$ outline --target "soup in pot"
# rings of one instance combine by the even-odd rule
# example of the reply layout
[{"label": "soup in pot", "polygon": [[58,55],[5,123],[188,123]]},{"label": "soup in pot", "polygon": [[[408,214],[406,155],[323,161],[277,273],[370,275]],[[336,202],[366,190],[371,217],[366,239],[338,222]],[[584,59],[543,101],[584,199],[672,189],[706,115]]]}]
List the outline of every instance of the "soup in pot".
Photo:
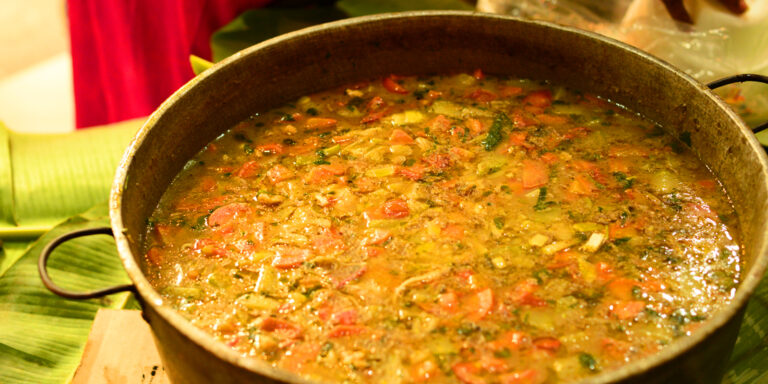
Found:
[{"label": "soup in pot", "polygon": [[649,355],[690,334],[732,298],[740,278],[742,257],[735,214],[721,185],[681,140],[666,135],[656,124],[604,99],[543,82],[488,76],[478,70],[471,74],[425,77],[389,76],[304,97],[276,109],[251,116],[205,147],[176,178],[151,216],[145,241],[146,274],[168,305],[236,351],[312,378],[343,383],[445,382],[450,383],[550,383],[580,379]]}]

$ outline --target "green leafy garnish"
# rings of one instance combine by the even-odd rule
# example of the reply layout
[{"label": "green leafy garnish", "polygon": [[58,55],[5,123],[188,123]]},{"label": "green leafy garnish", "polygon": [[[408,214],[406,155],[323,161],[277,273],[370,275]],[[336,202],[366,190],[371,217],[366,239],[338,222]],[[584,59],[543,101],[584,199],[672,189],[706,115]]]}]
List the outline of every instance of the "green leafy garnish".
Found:
[{"label": "green leafy garnish", "polygon": [[534,209],[537,211],[543,210],[555,204],[555,202],[551,201],[546,201],[547,189],[546,187],[542,187],[539,189],[539,193],[536,204],[534,205]]},{"label": "green leafy garnish", "polygon": [[594,357],[590,354],[586,353],[581,353],[579,356],[579,361],[582,366],[592,372],[595,372],[599,370],[597,362]]},{"label": "green leafy garnish", "polygon": [[635,180],[634,178],[630,178],[625,174],[622,172],[614,172],[613,174],[617,181],[621,184],[624,189],[627,189],[632,188],[633,185]]},{"label": "green leafy garnish", "polygon": [[507,115],[503,113],[498,113],[495,117],[494,121],[491,126],[487,135],[481,142],[482,146],[486,151],[490,151],[494,149],[502,140],[504,136],[503,132],[504,126],[510,126],[511,122],[507,116]]}]

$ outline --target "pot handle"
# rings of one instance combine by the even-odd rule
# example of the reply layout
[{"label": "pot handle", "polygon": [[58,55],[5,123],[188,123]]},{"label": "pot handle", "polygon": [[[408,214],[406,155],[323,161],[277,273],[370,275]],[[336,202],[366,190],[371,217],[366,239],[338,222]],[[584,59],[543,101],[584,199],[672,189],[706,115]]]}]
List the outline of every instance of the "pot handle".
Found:
[{"label": "pot handle", "polygon": [[42,282],[50,291],[59,296],[70,299],[77,299],[79,300],[96,298],[119,292],[130,291],[136,293],[135,287],[131,284],[116,286],[104,289],[81,293],[68,291],[57,286],[51,279],[47,271],[47,262],[54,249],[63,243],[72,239],[80,237],[100,234],[104,234],[114,236],[110,227],[97,227],[72,231],[64,234],[56,238],[46,245],[42,251],[38,260],[38,269]]},{"label": "pot handle", "polygon": [[[711,82],[706,85],[713,90],[720,87],[731,84],[739,82],[757,82],[761,83],[768,84],[768,76],[757,74],[741,74],[737,75],[731,76],[716,80]],[[752,133],[757,133],[764,130],[768,128],[768,121],[752,129]]]}]

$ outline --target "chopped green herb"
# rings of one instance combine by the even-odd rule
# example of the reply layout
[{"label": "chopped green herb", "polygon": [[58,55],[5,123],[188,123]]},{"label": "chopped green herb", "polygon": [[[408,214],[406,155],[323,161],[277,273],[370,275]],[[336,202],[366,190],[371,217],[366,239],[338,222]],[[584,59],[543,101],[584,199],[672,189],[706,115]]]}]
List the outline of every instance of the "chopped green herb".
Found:
[{"label": "chopped green herb", "polygon": [[624,189],[627,189],[632,188],[633,184],[634,184],[635,178],[631,178],[627,177],[627,175],[621,172],[614,172],[613,174],[617,181],[621,184]]},{"label": "chopped green herb", "polygon": [[493,220],[494,224],[495,225],[497,229],[503,229],[505,224],[505,218],[500,216],[499,217],[495,217]]},{"label": "chopped green herb", "polygon": [[494,149],[502,140],[504,136],[503,131],[504,128],[511,125],[511,122],[505,113],[500,113],[496,115],[487,135],[482,141],[481,143],[486,151],[490,151]]},{"label": "chopped green herb", "polygon": [[579,356],[579,361],[582,366],[592,372],[595,372],[599,370],[597,362],[594,357],[590,354],[586,353],[581,353]]},{"label": "chopped green herb", "polygon": [[534,205],[534,209],[537,211],[543,210],[557,203],[550,201],[546,201],[547,192],[547,188],[546,187],[542,187],[539,189],[539,193],[536,204]]}]

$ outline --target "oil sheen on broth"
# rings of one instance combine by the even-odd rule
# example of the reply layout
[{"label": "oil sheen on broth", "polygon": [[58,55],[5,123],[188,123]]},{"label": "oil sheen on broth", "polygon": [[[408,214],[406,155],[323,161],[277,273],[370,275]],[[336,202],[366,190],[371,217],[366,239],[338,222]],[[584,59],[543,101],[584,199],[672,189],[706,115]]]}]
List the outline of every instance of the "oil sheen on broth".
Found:
[{"label": "oil sheen on broth", "polygon": [[735,214],[720,184],[683,143],[665,135],[658,126],[600,98],[540,82],[487,76],[478,70],[470,74],[429,77],[390,76],[312,95],[245,120],[214,141],[189,162],[166,192],[150,220],[145,243],[147,276],[171,307],[236,351],[307,376],[334,382],[367,383],[432,382],[463,383],[548,383],[577,380],[649,355],[692,332],[730,300],[740,279],[741,256]]}]

